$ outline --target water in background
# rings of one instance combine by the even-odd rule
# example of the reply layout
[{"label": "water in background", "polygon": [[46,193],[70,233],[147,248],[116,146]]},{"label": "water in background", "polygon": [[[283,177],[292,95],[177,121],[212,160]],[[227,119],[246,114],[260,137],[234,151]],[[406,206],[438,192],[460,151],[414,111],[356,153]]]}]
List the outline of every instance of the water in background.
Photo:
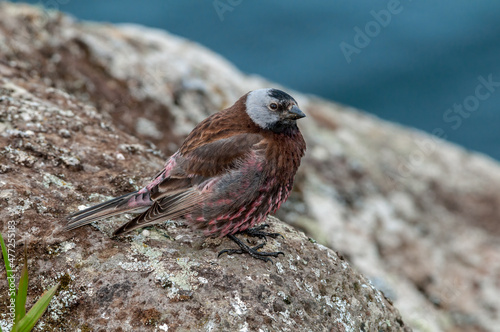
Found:
[{"label": "water in background", "polygon": [[58,9],[85,20],[116,22],[131,22],[163,29],[196,41],[223,55],[245,72],[258,74],[297,90],[315,94],[368,111],[386,119],[432,132],[436,130],[452,141],[474,150],[480,151],[500,160],[500,114],[499,110],[500,96],[500,1],[435,0],[356,0],[319,1],[209,0],[202,1],[154,0],[143,2],[128,0],[89,1],[65,0],[41,0],[28,2]]}]

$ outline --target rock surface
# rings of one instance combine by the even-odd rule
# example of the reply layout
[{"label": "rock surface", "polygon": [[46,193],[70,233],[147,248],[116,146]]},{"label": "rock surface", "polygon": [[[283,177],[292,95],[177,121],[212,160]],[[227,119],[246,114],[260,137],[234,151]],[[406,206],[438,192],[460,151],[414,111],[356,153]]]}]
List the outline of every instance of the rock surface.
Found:
[{"label": "rock surface", "polygon": [[[275,85],[257,77],[245,76],[219,56],[195,44],[160,31],[131,25],[113,26],[79,23],[66,16],[29,7],[2,3],[0,7],[0,149],[0,219],[18,221],[18,239],[30,240],[32,287],[36,295],[63,276],[68,282],[67,288],[51,312],[57,313],[44,323],[55,328],[98,318],[89,311],[103,316],[90,325],[110,328],[115,316],[131,325],[152,323],[151,329],[165,325],[184,329],[152,309],[164,312],[156,297],[161,293],[165,300],[192,312],[176,321],[184,321],[195,312],[201,312],[200,317],[215,317],[202,310],[208,287],[197,279],[198,267],[215,262],[212,284],[245,286],[222,291],[227,306],[210,312],[224,314],[225,319],[207,321],[203,328],[224,329],[223,322],[252,330],[258,316],[268,328],[314,326],[320,306],[331,311],[331,329],[360,330],[363,326],[354,324],[352,308],[359,303],[363,309],[373,302],[380,309],[368,311],[379,318],[387,314],[391,325],[382,330],[402,328],[395,310],[382,298],[382,305],[367,281],[363,289],[373,295],[354,301],[348,286],[337,287],[336,291],[346,291],[347,308],[330,299],[331,308],[321,292],[323,274],[332,271],[332,282],[341,281],[342,261],[333,252],[322,249],[275,220],[273,226],[295,234],[268,244],[286,246],[289,254],[274,266],[254,265],[241,257],[216,261],[216,250],[230,245],[225,239],[219,247],[176,224],[150,229],[148,234],[118,241],[109,239],[110,229],[124,219],[88,227],[71,234],[61,233],[62,217],[78,205],[99,202],[108,196],[122,194],[141,185],[163,164],[166,155],[171,154],[194,125],[210,113],[227,106],[248,90]],[[278,216],[338,252],[395,302],[407,323],[417,331],[496,331],[500,325],[500,166],[486,157],[462,150],[435,137],[393,125],[345,107],[295,92],[292,93],[308,116],[300,125],[309,147],[292,196]],[[305,275],[316,279],[312,293],[304,286],[297,299],[308,293],[313,304],[303,300],[293,308],[307,319],[292,316],[292,308],[271,305],[251,295],[256,275],[275,275],[292,284],[279,271],[278,263],[290,274],[289,259],[298,270],[308,271],[295,260],[295,251],[308,249],[308,254],[298,253],[312,267],[315,252],[330,268],[320,268],[320,275]],[[242,280],[243,263],[254,273],[246,285]],[[444,124],[434,132],[441,137],[452,130]],[[161,255],[161,265],[149,267],[155,255]],[[364,330],[376,330],[372,319]],[[184,294],[181,285],[190,284],[191,290]],[[134,310],[122,311],[119,317],[116,310],[133,306]],[[228,270],[234,261],[240,270]],[[365,280],[353,273],[349,279]],[[284,297],[273,292],[273,301]]]},{"label": "rock surface", "polygon": [[[147,182],[164,163],[166,157],[150,143],[143,145],[147,138],[168,144],[161,147],[168,152],[198,118],[184,110],[197,106],[200,119],[216,102],[201,103],[197,96],[201,91],[190,92],[185,86],[200,88],[202,83],[184,81],[179,83],[175,110],[150,96],[135,95],[127,87],[133,78],[118,77],[105,71],[109,68],[92,60],[94,56],[86,45],[97,36],[113,46],[113,39],[122,33],[114,27],[82,26],[63,16],[50,17],[30,7],[0,4],[0,206],[1,232],[7,235],[7,225],[15,224],[16,261],[19,265],[24,247],[28,244],[30,282],[28,307],[32,306],[43,291],[60,281],[62,286],[35,330],[42,331],[286,331],[409,331],[392,303],[365,278],[353,270],[341,256],[273,217],[268,218],[271,229],[281,233],[285,238],[268,241],[266,249],[286,252],[286,256],[274,259],[274,265],[239,255],[216,257],[221,249],[235,247],[228,239],[210,239],[177,221],[135,232],[131,237],[111,238],[112,231],[126,219],[118,217],[69,232],[64,231],[64,216],[84,204],[92,204],[136,189]],[[7,308],[8,299],[6,282],[0,282],[0,307]],[[6,328],[7,318],[2,316],[1,327]],[[178,79],[189,80],[189,74],[182,74]],[[132,48],[135,37],[126,37]],[[127,53],[140,56],[139,49]],[[61,35],[65,35],[73,41],[67,43]],[[185,42],[173,39],[180,47]],[[135,113],[122,107],[134,107]],[[0,279],[5,280],[5,271],[1,272]],[[98,110],[88,103],[99,104]],[[38,20],[48,19],[40,26]]]},{"label": "rock surface", "polygon": [[[63,284],[39,326],[40,331],[82,330],[128,331],[167,330],[171,331],[218,330],[306,331],[311,330],[332,330],[403,331],[404,324],[392,304],[361,275],[353,271],[345,261],[330,249],[311,241],[301,233],[274,218],[268,220],[273,230],[281,233],[286,238],[269,242],[267,249],[285,251],[287,256],[277,258],[274,265],[240,256],[217,258],[218,250],[235,246],[226,239],[207,239],[200,233],[191,231],[180,222],[171,222],[163,227],[154,227],[121,239],[111,239],[111,233],[124,219],[118,218],[65,233],[63,216],[83,203],[100,201],[111,195],[134,190],[161,166],[163,160],[133,137],[115,128],[112,119],[81,103],[63,91],[46,86],[36,79],[24,79],[18,70],[2,65],[2,70],[11,72],[0,79],[2,94],[0,105],[2,131],[0,156],[1,168],[1,220],[16,221],[17,253],[20,258],[24,243],[29,243],[28,253],[31,279],[30,302],[58,280]],[[6,285],[0,287],[1,303],[6,306],[8,301]],[[6,222],[1,231],[7,234]]]}]

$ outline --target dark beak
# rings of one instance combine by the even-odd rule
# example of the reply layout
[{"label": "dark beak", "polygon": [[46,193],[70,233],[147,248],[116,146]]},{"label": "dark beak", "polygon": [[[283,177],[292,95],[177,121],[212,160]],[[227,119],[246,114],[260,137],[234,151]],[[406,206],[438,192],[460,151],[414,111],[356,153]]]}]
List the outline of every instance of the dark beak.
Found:
[{"label": "dark beak", "polygon": [[299,106],[294,105],[287,113],[287,118],[290,119],[296,120],[302,118],[307,116],[297,107]]}]

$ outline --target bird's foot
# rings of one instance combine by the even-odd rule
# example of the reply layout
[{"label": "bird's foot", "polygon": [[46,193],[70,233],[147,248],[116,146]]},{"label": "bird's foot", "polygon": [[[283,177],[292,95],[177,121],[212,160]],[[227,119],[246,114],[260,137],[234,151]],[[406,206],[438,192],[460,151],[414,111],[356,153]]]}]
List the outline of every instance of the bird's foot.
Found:
[{"label": "bird's foot", "polygon": [[284,255],[284,252],[263,252],[259,251],[265,244],[265,242],[257,245],[253,247],[251,247],[242,242],[240,239],[233,235],[227,235],[230,239],[236,243],[241,249],[225,249],[219,252],[218,257],[225,253],[229,255],[234,254],[241,254],[248,253],[251,257],[265,261],[269,261],[272,263],[274,262],[268,256],[277,257],[281,254]]},{"label": "bird's foot", "polygon": [[278,233],[274,233],[264,232],[263,230],[268,227],[270,227],[269,224],[262,224],[262,225],[252,228],[250,228],[242,232],[252,237],[258,237],[259,239],[263,239],[267,242],[267,236],[274,238],[280,237],[284,238],[282,234]]}]

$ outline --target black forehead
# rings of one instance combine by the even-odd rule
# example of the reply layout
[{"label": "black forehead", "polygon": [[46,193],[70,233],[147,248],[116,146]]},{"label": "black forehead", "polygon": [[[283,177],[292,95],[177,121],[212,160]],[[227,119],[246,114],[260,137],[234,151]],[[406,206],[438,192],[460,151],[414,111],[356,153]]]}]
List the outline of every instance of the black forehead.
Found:
[{"label": "black forehead", "polygon": [[276,89],[270,89],[268,95],[271,97],[276,99],[280,101],[285,101],[292,102],[292,101],[296,103],[295,99],[291,96],[283,91]]}]

